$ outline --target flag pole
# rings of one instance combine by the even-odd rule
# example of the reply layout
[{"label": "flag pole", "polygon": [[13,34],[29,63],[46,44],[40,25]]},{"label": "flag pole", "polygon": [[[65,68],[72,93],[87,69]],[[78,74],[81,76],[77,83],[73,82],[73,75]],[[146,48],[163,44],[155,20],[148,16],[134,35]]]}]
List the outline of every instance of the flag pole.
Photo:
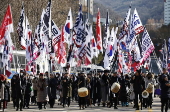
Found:
[{"label": "flag pole", "polygon": [[[17,69],[18,69],[19,66],[19,69],[20,69],[20,62],[18,58],[18,55],[16,55],[16,58],[17,58],[17,63],[18,63],[18,66],[16,66],[16,72],[18,71]],[[17,46],[16,46],[16,41],[14,37],[14,41],[15,41],[15,47],[16,47],[16,51],[18,51]],[[14,36],[15,37],[15,36]],[[15,58],[14,59],[15,59]]]}]

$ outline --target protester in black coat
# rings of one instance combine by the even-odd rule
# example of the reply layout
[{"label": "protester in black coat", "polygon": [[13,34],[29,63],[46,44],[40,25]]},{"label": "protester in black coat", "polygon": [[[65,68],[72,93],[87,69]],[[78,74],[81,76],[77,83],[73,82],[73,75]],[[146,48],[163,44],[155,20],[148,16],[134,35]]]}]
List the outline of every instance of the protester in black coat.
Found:
[{"label": "protester in black coat", "polygon": [[25,89],[24,98],[24,106],[22,107],[26,107],[29,108],[30,99],[31,95],[31,89],[32,83],[30,77],[28,76],[26,80],[26,87],[23,89]]},{"label": "protester in black coat", "polygon": [[[84,73],[80,73],[80,75],[78,79],[78,88],[85,87],[86,87],[86,82],[84,74],[85,75]],[[79,97],[79,105],[80,109],[83,108],[81,109],[85,109],[85,97]]]},{"label": "protester in black coat", "polygon": [[54,104],[55,104],[56,94],[57,85],[57,81],[53,74],[50,74],[50,77],[48,87],[48,92],[49,100],[50,108],[53,108]]},{"label": "protester in black coat", "polygon": [[10,98],[9,94],[9,90],[10,86],[8,82],[7,81],[6,75],[5,77],[2,73],[0,76],[0,84],[1,92],[1,96],[0,109],[1,107],[1,101],[3,104],[3,112],[5,108],[6,110],[7,106],[7,102],[9,102],[9,98]]},{"label": "protester in black coat", "polygon": [[[138,96],[139,94],[139,98],[142,105],[142,93],[145,89],[145,83],[144,79],[141,75],[140,72],[141,74],[141,70],[139,70],[141,69],[137,70],[131,81],[132,84],[133,82],[133,86],[135,95],[135,104],[136,110],[139,110],[138,100]],[[142,107],[141,105],[141,109],[142,111]]]},{"label": "protester in black coat", "polygon": [[[110,103],[109,108],[111,108],[113,104],[114,101],[114,109],[118,109],[117,105],[118,99],[118,94],[120,93],[113,93],[111,90],[110,93]],[[117,72],[116,72],[112,73],[112,75],[110,81],[110,87],[114,84],[112,83],[116,83],[115,82],[120,84],[121,83],[121,79],[118,75]]]},{"label": "protester in black coat", "polygon": [[168,108],[169,104],[168,106],[168,101],[170,98],[170,81],[168,80],[168,76],[167,75],[163,75],[161,81],[162,79],[161,84],[161,112],[164,112],[164,106],[165,108],[165,112],[168,112]]},{"label": "protester in black coat", "polygon": [[24,95],[23,87],[22,83],[23,84],[20,77],[19,78],[19,74],[17,74],[16,76],[16,80],[15,78],[13,85],[14,83],[14,90],[15,94],[14,92],[16,99],[16,105],[17,109],[15,110],[18,111],[19,107],[22,112],[23,104],[23,93]]},{"label": "protester in black coat", "polygon": [[128,94],[130,86],[130,81],[128,79],[127,75],[125,76],[121,75],[121,81],[120,85],[121,85],[120,91],[120,95],[119,96],[123,107],[124,106],[128,106]]},{"label": "protester in black coat", "polygon": [[92,91],[93,105],[97,104],[96,103],[96,99],[98,102],[97,101],[98,105],[99,106],[100,106],[101,98],[101,88],[99,75],[95,74],[94,78],[93,76],[92,79]]},{"label": "protester in black coat", "polygon": [[16,98],[15,85],[16,75],[13,75],[12,79],[11,80],[11,95],[13,103],[13,106],[15,109],[16,105]]},{"label": "protester in black coat", "polygon": [[103,107],[105,107],[106,103],[107,102],[109,98],[108,99],[109,95],[109,78],[108,73],[109,75],[109,70],[104,70],[104,74],[102,76],[100,80],[101,89],[102,99],[103,103]]},{"label": "protester in black coat", "polygon": [[63,78],[61,84],[62,82],[62,88],[63,102],[63,107],[65,107],[66,99],[67,101],[68,106],[70,106],[70,99],[72,95],[72,86],[71,88],[72,84],[72,78],[71,80],[68,73],[65,73],[65,74]]}]

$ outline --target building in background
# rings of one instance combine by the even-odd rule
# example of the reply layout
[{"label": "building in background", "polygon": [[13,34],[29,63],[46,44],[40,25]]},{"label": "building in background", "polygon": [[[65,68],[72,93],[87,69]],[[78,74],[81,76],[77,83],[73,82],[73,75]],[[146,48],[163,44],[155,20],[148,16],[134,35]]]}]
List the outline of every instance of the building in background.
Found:
[{"label": "building in background", "polygon": [[170,24],[170,0],[164,0],[164,24],[166,25]]},{"label": "building in background", "polygon": [[85,22],[88,17],[90,23],[94,22],[93,21],[93,0],[80,0],[80,4],[82,4],[82,10],[84,18],[83,17],[84,21]]}]

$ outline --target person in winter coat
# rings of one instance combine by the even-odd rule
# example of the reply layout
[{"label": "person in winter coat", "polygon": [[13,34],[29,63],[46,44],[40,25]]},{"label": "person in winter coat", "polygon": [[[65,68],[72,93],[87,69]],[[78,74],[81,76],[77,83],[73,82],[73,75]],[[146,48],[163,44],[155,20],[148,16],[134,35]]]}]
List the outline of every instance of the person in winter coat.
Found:
[{"label": "person in winter coat", "polygon": [[66,100],[67,100],[68,108],[70,105],[70,99],[72,95],[72,79],[70,78],[68,73],[65,73],[65,74],[62,80],[61,85],[62,83],[62,88],[63,102],[63,107],[65,107]]},{"label": "person in winter coat", "polygon": [[31,94],[31,88],[32,84],[31,80],[29,76],[27,76],[26,80],[26,84],[24,98],[24,107],[30,108],[29,107],[30,100]]},{"label": "person in winter coat", "polygon": [[1,100],[3,103],[3,110],[7,108],[7,103],[9,100],[9,96],[10,98],[9,94],[9,90],[10,86],[8,82],[7,81],[6,75],[5,77],[2,73],[0,76],[1,93]]},{"label": "person in winter coat", "polygon": [[[118,99],[118,94],[120,93],[113,93],[111,90],[110,93],[110,103],[109,108],[111,108],[114,102],[114,109],[118,109],[117,105]],[[116,72],[112,73],[112,75],[110,81],[110,87],[114,84],[112,83],[116,83],[115,82],[120,84],[121,83],[121,79],[118,75],[117,72]]]},{"label": "person in winter coat", "polygon": [[46,109],[47,99],[47,88],[48,84],[46,79],[44,77],[42,73],[40,73],[39,78],[37,82],[37,98],[38,108],[41,109],[42,109],[42,104],[44,104],[44,109]]},{"label": "person in winter coat", "polygon": [[57,82],[56,77],[55,79],[54,74],[50,74],[50,77],[48,87],[48,92],[49,100],[50,108],[54,108],[53,107],[55,103],[56,96]]},{"label": "person in winter coat", "polygon": [[[86,87],[86,83],[85,74],[84,73],[80,73],[79,75],[78,82],[78,88],[85,87]],[[86,97],[79,97],[79,105],[80,109],[83,108],[81,109],[85,109],[86,98],[85,100]]]},{"label": "person in winter coat", "polygon": [[15,83],[16,78],[16,74],[14,74],[11,80],[11,95],[13,103],[13,106],[15,109],[16,105],[16,99],[15,86],[14,81]]},{"label": "person in winter coat", "polygon": [[100,80],[101,87],[102,99],[103,103],[103,107],[105,107],[107,100],[108,102],[109,88],[109,77],[108,76],[109,70],[104,70],[104,74],[102,76]]},{"label": "person in winter coat", "polygon": [[[168,101],[170,97],[170,81],[168,80],[168,76],[167,75],[163,75],[161,81],[161,112],[168,112],[169,101]],[[164,108],[165,106],[165,110]]]},{"label": "person in winter coat", "polygon": [[22,76],[18,74],[16,74],[16,78],[13,83],[14,85],[13,84],[14,88],[14,90],[15,94],[14,92],[16,99],[16,108],[17,106],[16,111],[18,111],[20,107],[20,111],[22,111],[23,105],[24,90],[25,82],[24,84],[23,76]]},{"label": "person in winter coat", "polygon": [[[138,95],[141,103],[142,104],[143,103],[142,100],[142,93],[145,89],[145,83],[144,79],[141,75],[141,69],[137,70],[136,70],[135,74],[132,79],[131,82],[132,84],[133,82],[133,87],[135,95],[135,106],[136,110],[139,110],[139,107],[138,102],[139,104],[138,99]],[[142,111],[142,107],[141,105],[141,109]]]},{"label": "person in winter coat", "polygon": [[101,88],[99,75],[95,74],[94,78],[93,76],[92,79],[92,93],[93,103],[94,107],[96,103],[96,99],[99,107],[100,106],[101,98]]},{"label": "person in winter coat", "polygon": [[120,91],[120,95],[119,95],[121,102],[122,106],[128,106],[129,105],[128,102],[128,95],[130,87],[130,83],[129,79],[130,79],[128,75],[123,75],[122,73],[121,78],[120,86],[121,85]]},{"label": "person in winter coat", "polygon": [[[143,105],[146,109],[148,107],[152,108],[152,105],[154,93],[154,88],[153,88],[152,92],[153,91],[151,94],[150,92],[148,98],[144,99],[145,102],[143,102]],[[153,85],[154,87],[156,85],[156,82],[154,78],[153,74],[151,74],[150,72],[146,75],[145,82],[145,87],[146,89],[149,83]]]},{"label": "person in winter coat", "polygon": [[35,104],[37,104],[36,100],[37,98],[37,87],[38,77],[36,76],[32,79],[33,91],[33,95],[31,99],[33,100],[31,102]]}]

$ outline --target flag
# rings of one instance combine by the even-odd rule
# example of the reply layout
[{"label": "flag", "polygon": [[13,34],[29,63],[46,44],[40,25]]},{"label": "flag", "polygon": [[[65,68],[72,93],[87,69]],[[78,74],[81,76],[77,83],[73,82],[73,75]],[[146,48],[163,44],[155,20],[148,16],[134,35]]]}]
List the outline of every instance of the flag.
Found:
[{"label": "flag", "polygon": [[153,51],[155,49],[154,44],[153,44],[148,32],[147,33],[146,27],[145,29],[142,36],[142,41],[141,45],[142,53],[142,58],[140,62],[143,63],[150,55]]},{"label": "flag", "polygon": [[8,78],[12,73],[11,68],[8,66],[6,66],[5,72]]},{"label": "flag", "polygon": [[151,57],[149,56],[146,60],[144,66],[145,69],[150,70]]},{"label": "flag", "polygon": [[129,10],[127,12],[123,22],[123,25],[119,34],[119,40],[123,39],[126,35],[127,37],[128,32],[129,18],[130,18],[131,6],[129,6]]},{"label": "flag", "polygon": [[133,25],[135,32],[136,35],[144,31],[144,28],[141,21],[137,11],[135,8],[133,15]]},{"label": "flag", "polygon": [[67,18],[64,28],[64,38],[66,43],[69,44],[70,44],[71,41],[72,43],[72,38],[70,38],[70,32],[71,34],[70,29],[74,28],[73,27],[73,22],[72,17],[71,8],[70,8]]},{"label": "flag", "polygon": [[22,4],[22,7],[19,21],[17,29],[17,32],[19,37],[19,41],[22,49],[25,50],[26,48],[26,44],[25,31],[25,14],[24,7]]},{"label": "flag", "polygon": [[11,9],[10,5],[8,5],[5,15],[2,21],[2,23],[0,27],[0,47],[3,53],[3,49],[5,48],[3,48],[5,44],[5,40],[6,42],[5,38],[6,36],[6,40],[8,38],[8,39],[10,43],[10,45],[12,40],[10,40],[12,39],[7,37],[10,37],[9,33],[10,34],[12,31],[13,33],[13,25],[12,16]]},{"label": "flag", "polygon": [[133,46],[134,59],[137,63],[138,62],[141,60],[141,55],[139,47],[137,40],[136,40],[134,45]]},{"label": "flag", "polygon": [[122,55],[122,67],[123,65],[122,70],[123,74],[126,75],[124,74],[129,74],[128,67],[126,63],[124,53]]},{"label": "flag", "polygon": [[[44,24],[43,19],[45,14],[45,10],[43,9],[41,16],[41,18],[36,28],[35,33],[35,45],[39,47],[40,49],[41,47],[42,46],[44,42],[48,42],[48,39],[44,38],[43,29],[43,22]],[[46,39],[46,40],[45,41],[45,39]]]},{"label": "flag", "polygon": [[124,54],[122,52],[119,48],[118,53],[118,72],[121,73],[123,72],[122,68],[123,70],[123,59],[122,55]]},{"label": "flag", "polygon": [[101,52],[103,52],[102,43],[101,30],[100,16],[100,12],[98,8],[97,20],[96,27],[96,33],[97,45],[97,49]]},{"label": "flag", "polygon": [[9,56],[9,50],[8,43],[9,42],[5,41],[4,49],[2,54],[2,58],[3,66],[4,68],[7,64],[8,66]]},{"label": "flag", "polygon": [[32,36],[32,32],[27,18],[26,16],[26,23],[25,32],[26,46],[26,57],[27,61],[31,61],[32,48],[31,44],[32,38],[31,40]]},{"label": "flag", "polygon": [[126,42],[128,35],[129,27],[128,29],[129,23],[130,14],[131,10],[131,6],[129,6],[129,9],[126,14],[126,17],[124,18],[123,25],[119,34],[119,43],[120,49],[123,49],[121,50],[126,51],[127,47]]},{"label": "flag", "polygon": [[64,39],[64,27],[62,27],[62,30],[60,42],[58,43],[59,47],[58,49],[59,61],[58,63],[63,67],[67,66],[66,65],[66,61],[67,63],[66,58],[66,51]]},{"label": "flag", "polygon": [[129,74],[131,71],[132,59],[131,53],[129,51],[128,54],[128,70]]},{"label": "flag", "polygon": [[133,22],[134,24],[133,20],[133,16],[131,14],[130,24],[129,28],[130,26],[128,33],[128,35],[126,39],[126,43],[129,50],[131,53],[132,47],[136,37],[136,33],[133,26],[134,26]]},{"label": "flag", "polygon": [[79,8],[79,10],[78,15],[76,19],[76,21],[73,28],[72,32],[73,38],[72,36],[71,42],[73,39],[73,43],[72,41],[69,46],[69,50],[67,58],[67,64],[69,68],[73,62],[74,64],[75,53],[79,47],[80,48],[81,48],[83,44],[86,40],[85,32],[84,28],[83,19],[82,9],[82,5],[80,3]]},{"label": "flag", "polygon": [[11,75],[11,71],[10,64],[12,60],[11,61],[12,57],[11,54],[12,56],[11,51],[11,49],[10,51],[11,47],[9,47],[8,40],[5,41],[4,49],[2,54],[2,58],[3,66],[5,69],[6,75],[9,77]]},{"label": "flag", "polygon": [[162,47],[162,56],[163,54],[162,60],[163,58],[162,63],[162,67],[167,69],[168,67],[168,62],[167,64],[168,58],[168,53],[166,44],[166,40],[164,38],[164,43]]},{"label": "flag", "polygon": [[54,34],[52,33],[56,33],[53,29],[52,31],[51,24],[51,0],[49,0],[47,5],[43,19],[43,32],[45,37],[47,41],[47,45],[48,43],[47,48],[47,52],[50,53],[51,53],[52,49],[52,38],[51,33]]},{"label": "flag", "polygon": [[14,47],[12,41],[10,34],[12,31],[13,33],[13,24],[12,17],[11,8],[9,4],[6,12],[6,13],[2,22],[0,35],[0,39],[4,38],[5,41],[4,48],[2,55],[2,58],[3,66],[5,69],[6,75],[9,77],[11,73],[10,64],[12,60],[12,52]]},{"label": "flag", "polygon": [[86,37],[83,21],[83,16],[82,9],[82,5],[79,6],[79,10],[78,17],[76,19],[75,26],[74,24],[73,31],[73,38],[74,44],[75,44],[77,48],[81,48],[82,44],[86,41]]},{"label": "flag", "polygon": [[10,5],[8,5],[5,15],[2,21],[2,23],[0,27],[0,40],[4,38],[4,36],[8,34],[9,33],[13,32],[13,25],[12,16],[11,9]]},{"label": "flag", "polygon": [[160,58],[161,57],[159,57],[156,63],[160,72],[161,74],[162,72],[162,62]]},{"label": "flag", "polygon": [[109,24],[109,12],[107,10],[107,14],[105,28],[105,36],[103,40],[103,45],[104,49],[107,49],[108,41],[110,35]]},{"label": "flag", "polygon": [[108,70],[112,69],[110,68],[113,63],[113,59],[116,53],[117,49],[117,37],[116,36],[118,28],[115,29],[115,31],[114,31],[114,27],[111,32],[110,40],[109,40],[107,48],[105,52],[104,63],[104,68],[106,69],[110,69]]},{"label": "flag", "polygon": [[170,73],[170,39],[169,37],[168,44],[168,70]]},{"label": "flag", "polygon": [[[57,26],[54,22],[54,21],[51,22],[52,30],[52,44],[53,46],[52,47],[54,48],[54,52],[58,51],[56,50],[60,48],[57,48],[59,41],[60,43],[61,36],[61,32]],[[64,31],[63,34],[64,36]]]},{"label": "flag", "polygon": [[91,40],[90,39],[91,43],[91,48],[90,46],[91,50],[91,54],[92,58],[94,57],[98,57],[99,52],[98,51],[96,43],[96,41],[93,34],[92,25],[90,27],[89,33]]},{"label": "flag", "polygon": [[78,49],[78,57],[80,60],[84,60],[86,65],[91,64],[91,51],[90,46],[91,48],[90,43],[90,38],[91,34],[89,32],[88,20],[87,19],[85,26],[85,30],[86,34],[85,32],[86,36],[86,40],[85,38],[86,41],[82,43],[82,47]]}]

